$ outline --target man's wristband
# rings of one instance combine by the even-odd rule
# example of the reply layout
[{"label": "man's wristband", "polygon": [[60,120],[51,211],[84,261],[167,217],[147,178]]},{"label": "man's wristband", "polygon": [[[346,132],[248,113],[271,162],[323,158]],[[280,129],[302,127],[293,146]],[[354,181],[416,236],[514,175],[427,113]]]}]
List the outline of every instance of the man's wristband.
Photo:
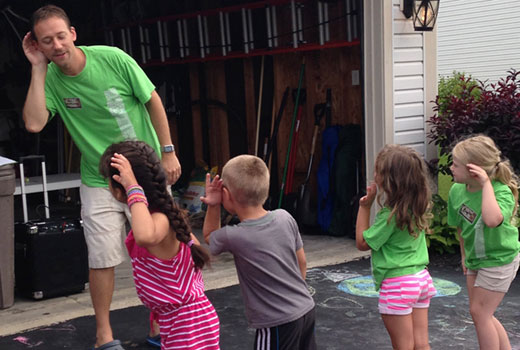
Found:
[{"label": "man's wristband", "polygon": [[161,152],[164,153],[173,153],[175,152],[175,148],[173,144],[168,144],[170,145],[165,145],[161,147]]}]

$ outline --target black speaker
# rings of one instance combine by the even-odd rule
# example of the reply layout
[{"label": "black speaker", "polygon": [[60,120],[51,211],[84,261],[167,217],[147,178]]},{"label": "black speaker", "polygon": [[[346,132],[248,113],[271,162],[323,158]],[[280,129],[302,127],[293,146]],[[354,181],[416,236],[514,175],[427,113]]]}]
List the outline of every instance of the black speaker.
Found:
[{"label": "black speaker", "polygon": [[51,218],[43,221],[33,221],[15,224],[15,288],[19,294],[37,299],[47,298],[76,293],[83,291],[88,280],[88,255],[81,220],[77,219],[63,218],[55,219]]}]

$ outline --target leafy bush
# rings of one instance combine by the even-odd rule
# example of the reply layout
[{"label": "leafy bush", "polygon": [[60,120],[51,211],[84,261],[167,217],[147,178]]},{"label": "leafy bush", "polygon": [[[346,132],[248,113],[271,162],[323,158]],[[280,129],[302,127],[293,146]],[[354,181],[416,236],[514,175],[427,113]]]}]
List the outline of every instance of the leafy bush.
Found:
[{"label": "leafy bush", "polygon": [[[511,69],[506,77],[501,79],[495,84],[486,84],[480,81],[476,84],[470,79],[461,74],[453,78],[458,84],[450,81],[446,85],[446,91],[441,90],[444,96],[437,96],[434,109],[437,113],[428,122],[431,126],[428,136],[440,149],[441,154],[449,155],[454,144],[463,137],[474,134],[485,134],[492,138],[501,150],[504,156],[508,158],[517,172],[520,170],[520,123],[520,88],[519,73]],[[458,91],[449,95],[449,86]],[[447,166],[439,170],[448,174]]]},{"label": "leafy bush", "polygon": [[436,103],[438,107],[438,114],[443,115],[449,108],[452,97],[455,97],[463,99],[473,98],[478,100],[480,96],[480,89],[474,87],[478,87],[478,82],[468,75],[467,77],[465,73],[454,71],[452,76],[448,77],[441,77],[438,84],[438,94],[436,98]]},{"label": "leafy bush", "polygon": [[457,237],[455,228],[447,225],[447,203],[439,194],[433,194],[432,199],[433,205],[432,210],[433,218],[430,227],[431,231],[431,235],[426,235],[426,239],[429,250],[434,250],[439,253],[455,253],[459,246],[459,242]]},{"label": "leafy bush", "polygon": [[[520,170],[520,108],[520,72],[511,69],[506,77],[501,79],[495,84],[487,84],[480,81],[476,81],[462,73],[454,73],[452,77],[441,79],[439,83],[439,90],[434,109],[436,113],[428,122],[431,126],[428,136],[439,148],[440,156],[446,156],[448,160],[437,165],[439,173],[450,174],[449,169],[451,162],[451,150],[457,141],[467,136],[475,134],[484,134],[492,138],[501,150],[504,157],[508,158],[518,174]],[[447,225],[447,202],[438,195],[433,195],[433,210],[434,218],[431,225],[432,235],[428,236],[427,241],[430,248],[441,253],[447,252],[454,253],[454,247],[458,245],[455,229]]]}]

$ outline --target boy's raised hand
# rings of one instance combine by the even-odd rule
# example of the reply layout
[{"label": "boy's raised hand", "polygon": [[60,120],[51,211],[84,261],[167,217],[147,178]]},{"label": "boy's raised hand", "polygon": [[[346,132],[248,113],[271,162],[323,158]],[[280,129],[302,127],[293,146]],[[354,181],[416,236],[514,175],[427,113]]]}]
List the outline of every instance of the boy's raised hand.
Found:
[{"label": "boy's raised hand", "polygon": [[367,188],[367,194],[360,199],[359,205],[363,207],[371,207],[373,202],[375,199],[377,192],[377,187],[376,183],[371,183]]},{"label": "boy's raised hand", "polygon": [[133,172],[132,167],[129,161],[123,155],[118,153],[114,153],[114,155],[111,159],[111,166],[119,171],[120,175],[113,175],[113,179],[117,182],[121,184],[125,189],[129,186],[137,184],[137,181]]},{"label": "boy's raised hand", "polygon": [[222,201],[222,181],[218,175],[216,175],[212,182],[211,176],[208,172],[206,175],[205,196],[201,197],[200,196],[200,200],[207,205],[210,206],[220,205]]}]

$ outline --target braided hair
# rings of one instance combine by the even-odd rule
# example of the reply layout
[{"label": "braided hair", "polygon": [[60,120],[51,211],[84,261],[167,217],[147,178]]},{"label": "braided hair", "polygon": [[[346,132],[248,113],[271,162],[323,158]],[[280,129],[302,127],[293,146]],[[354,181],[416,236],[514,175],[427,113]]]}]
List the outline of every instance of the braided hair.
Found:
[{"label": "braided hair", "polygon": [[[175,232],[177,240],[186,244],[191,240],[191,230],[185,212],[179,208],[167,190],[166,176],[160,160],[153,148],[141,141],[125,141],[115,144],[113,144],[107,148],[101,158],[99,168],[100,173],[111,182],[112,188],[117,188],[126,194],[126,192],[122,185],[113,179],[113,175],[119,174],[119,171],[110,165],[112,156],[116,153],[123,154],[129,161],[138,183],[143,189],[148,201],[150,212],[160,212],[166,215],[172,228]],[[209,253],[203,248],[194,244],[190,247],[192,257],[196,267],[200,269],[209,261]]]}]

